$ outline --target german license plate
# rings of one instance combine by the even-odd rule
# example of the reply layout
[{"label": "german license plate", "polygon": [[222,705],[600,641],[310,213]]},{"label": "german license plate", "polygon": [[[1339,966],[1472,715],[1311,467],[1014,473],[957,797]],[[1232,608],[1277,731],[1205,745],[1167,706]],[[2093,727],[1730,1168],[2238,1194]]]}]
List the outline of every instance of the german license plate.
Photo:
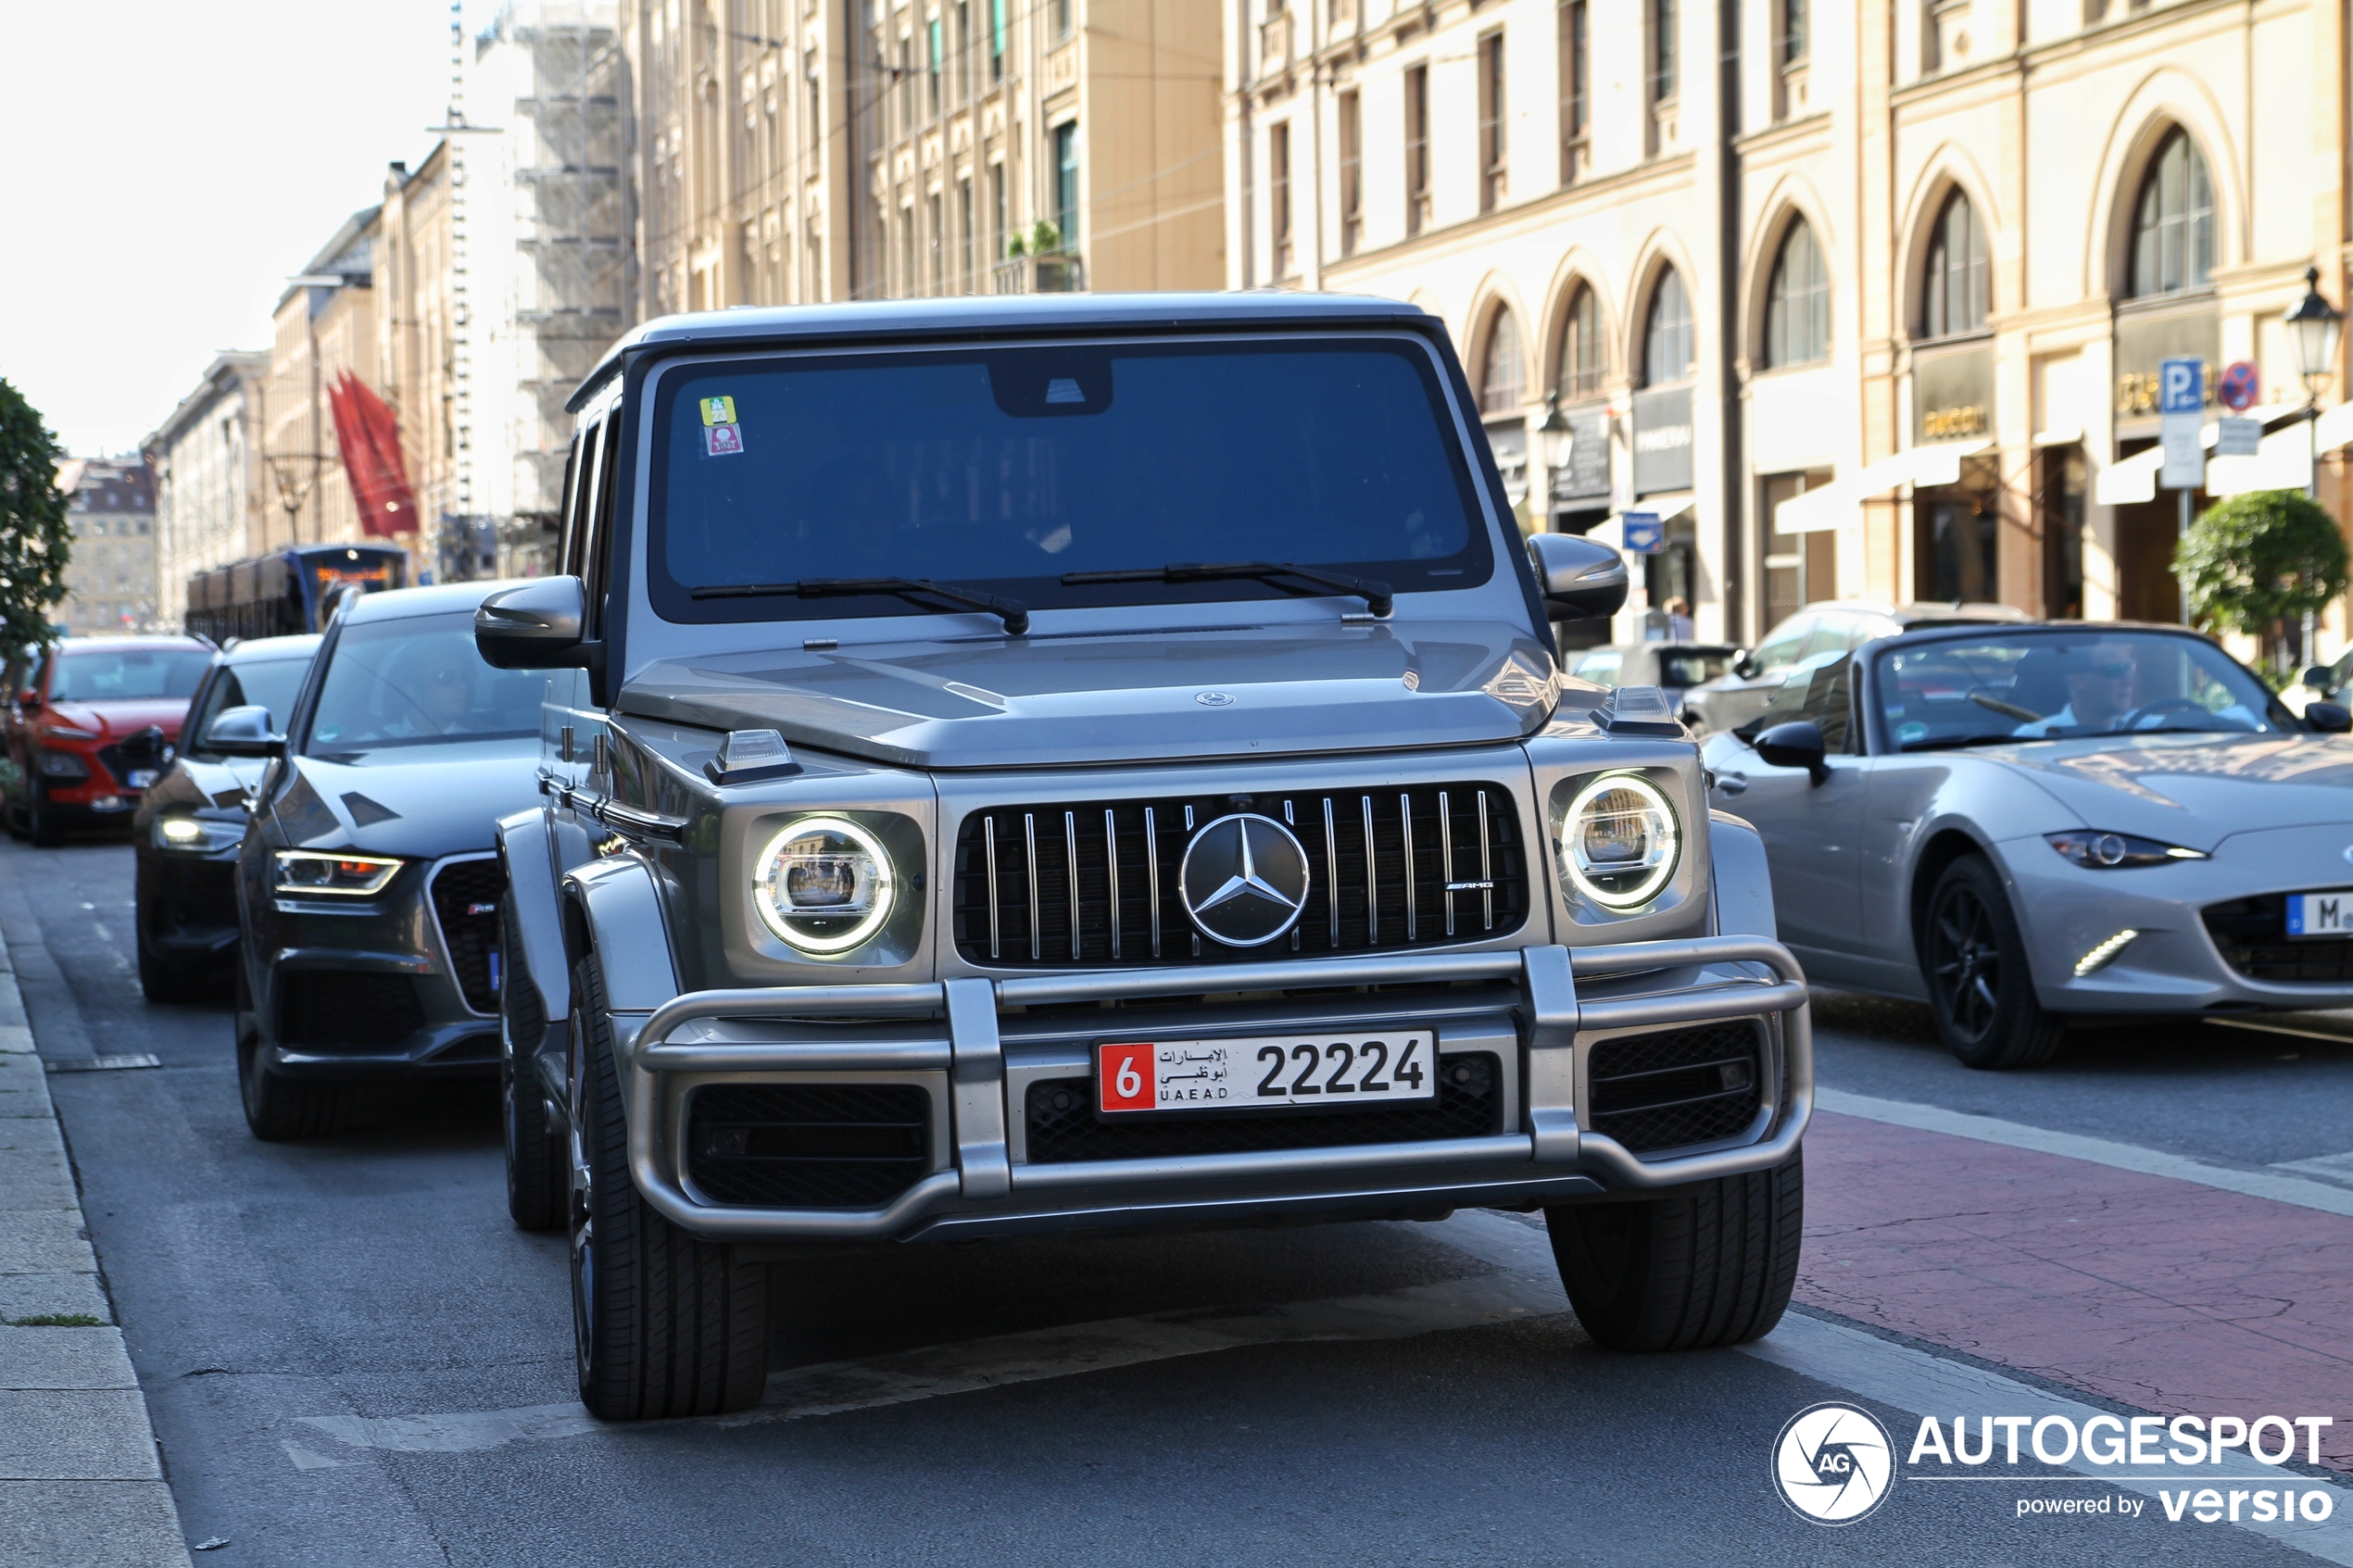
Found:
[{"label": "german license plate", "polygon": [[1423,1031],[1344,1035],[1326,1035],[1102,1044],[1099,1048],[1099,1109],[1104,1113],[1239,1110],[1289,1107],[1369,1107],[1435,1098],[1437,1064],[1433,1035]]},{"label": "german license plate", "polygon": [[159,776],[159,770],[131,770],[127,776],[127,786],[135,789],[144,789],[152,785]]},{"label": "german license plate", "polygon": [[2301,937],[2353,935],[2353,889],[2291,895],[2286,901],[2287,935]]}]

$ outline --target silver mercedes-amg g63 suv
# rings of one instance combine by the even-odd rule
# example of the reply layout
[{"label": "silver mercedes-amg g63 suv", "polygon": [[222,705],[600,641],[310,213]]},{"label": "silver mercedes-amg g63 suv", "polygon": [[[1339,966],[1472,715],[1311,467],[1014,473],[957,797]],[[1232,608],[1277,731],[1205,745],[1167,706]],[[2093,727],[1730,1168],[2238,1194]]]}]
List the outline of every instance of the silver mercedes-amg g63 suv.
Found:
[{"label": "silver mercedes-amg g63 suv", "polygon": [[658,320],[628,334],[579,389],[559,573],[485,600],[475,631],[490,664],[547,671],[540,806],[500,823],[509,885],[500,946],[510,1199],[519,1224],[569,1227],[581,1397],[608,1419],[712,1413],[759,1399],[770,1331],[767,1264],[821,1248],[967,1239],[1438,1216],[1468,1205],[1544,1213],[1574,1311],[1602,1344],[1650,1350],[1736,1343],[1769,1330],[1793,1289],[1812,1076],[1803,976],[1773,935],[1766,864],[1754,832],[1706,807],[1696,750],[1654,689],[1603,692],[1561,675],[1549,623],[1616,610],[1627,590],[1617,554],[1565,534],[1523,540],[1442,324],[1416,307],[1374,299],[1268,295],[1022,297],[734,311]]}]

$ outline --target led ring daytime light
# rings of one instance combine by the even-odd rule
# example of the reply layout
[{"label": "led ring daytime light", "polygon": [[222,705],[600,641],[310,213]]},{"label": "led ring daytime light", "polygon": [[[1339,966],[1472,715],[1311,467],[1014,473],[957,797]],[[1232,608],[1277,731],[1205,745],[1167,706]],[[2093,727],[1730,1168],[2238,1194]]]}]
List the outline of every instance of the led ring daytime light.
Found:
[{"label": "led ring daytime light", "polygon": [[1648,779],[1637,773],[1615,771],[1589,781],[1572,801],[1559,827],[1557,849],[1563,875],[1582,896],[1613,911],[1629,910],[1654,898],[1673,874],[1679,862],[1680,832],[1677,812],[1668,798]]},{"label": "led ring daytime light", "polygon": [[843,817],[827,815],[799,818],[772,838],[754,863],[755,907],[772,933],[801,951],[823,955],[842,953],[869,941],[888,919],[894,901],[896,880],[887,852],[872,832]]}]

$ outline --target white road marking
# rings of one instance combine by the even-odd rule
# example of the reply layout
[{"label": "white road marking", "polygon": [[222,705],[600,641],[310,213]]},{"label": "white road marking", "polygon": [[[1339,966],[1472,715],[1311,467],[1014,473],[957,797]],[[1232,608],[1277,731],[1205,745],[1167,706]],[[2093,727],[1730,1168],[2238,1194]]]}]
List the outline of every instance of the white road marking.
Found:
[{"label": "white road marking", "polygon": [[2210,1018],[2205,1021],[2211,1025],[2272,1034],[2327,1042],[2341,1047],[2353,1046],[2353,1036],[2283,1024],[2228,1018]]},{"label": "white road marking", "polygon": [[48,1060],[44,1064],[46,1072],[53,1073],[64,1073],[160,1068],[160,1059],[149,1053],[121,1055],[99,1056],[83,1059],[64,1059]]},{"label": "white road marking", "polygon": [[281,1442],[282,1449],[299,1471],[306,1471],[339,1467],[344,1461],[330,1459],[289,1440]]},{"label": "white road marking", "polygon": [[[1744,1348],[1744,1353],[1881,1403],[1948,1422],[1957,1416],[2062,1416],[2080,1425],[2091,1416],[2109,1412],[1979,1367],[1945,1359],[1822,1319],[1792,1312],[1767,1339]],[[2271,1538],[2328,1562],[2353,1566],[2353,1487],[2259,1462],[2235,1451],[2220,1462],[2183,1468],[2176,1476],[2128,1480],[2079,1456],[2064,1468],[2150,1499],[2164,1490],[2251,1483],[2259,1487],[2327,1490],[2335,1505],[2327,1521],[2263,1524],[2243,1518],[2235,1526]],[[2035,1496],[2045,1484],[2023,1476],[2009,1478],[2020,1496]],[[2161,1507],[2152,1507],[2143,1517],[2166,1524]],[[2185,1517],[2178,1527],[2192,1531],[2205,1529]],[[1908,1453],[1908,1434],[1893,1433]]]},{"label": "white road marking", "polygon": [[2277,1170],[2296,1172],[2334,1182],[2353,1184],[2353,1151],[2297,1160],[2277,1162],[2271,1167]]},{"label": "white road marking", "polygon": [[1818,1108],[1836,1113],[2091,1162],[2144,1174],[2168,1178],[2353,1218],[2353,1191],[2271,1170],[2237,1170],[2125,1143],[2045,1129],[1981,1115],[1819,1087],[1816,1097]]}]

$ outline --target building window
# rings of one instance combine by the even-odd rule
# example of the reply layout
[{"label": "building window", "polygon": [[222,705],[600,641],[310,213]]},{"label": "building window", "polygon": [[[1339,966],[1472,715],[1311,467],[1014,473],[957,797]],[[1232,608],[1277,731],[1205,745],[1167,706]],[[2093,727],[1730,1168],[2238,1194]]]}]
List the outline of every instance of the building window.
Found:
[{"label": "building window", "polygon": [[900,293],[901,296],[912,296],[918,292],[915,247],[916,219],[913,207],[910,205],[900,208]]},{"label": "building window", "polygon": [[1695,357],[1693,325],[1687,293],[1678,272],[1670,267],[1662,270],[1652,297],[1644,326],[1642,360],[1645,386],[1673,385],[1690,379]]},{"label": "building window", "polygon": [[1408,235],[1420,234],[1430,218],[1428,66],[1416,65],[1404,72],[1404,107],[1406,228]]},{"label": "building window", "polygon": [[1762,576],[1761,626],[1768,632],[1808,604],[1836,597],[1835,567],[1835,530],[1790,534],[1780,532],[1777,521],[1780,505],[1830,482],[1831,473],[1823,471],[1770,475],[1762,480],[1759,533]]},{"label": "building window", "polygon": [[929,228],[930,292],[937,295],[945,293],[945,242],[942,196],[935,191],[927,198]]},{"label": "building window", "polygon": [[2211,182],[2203,157],[2185,132],[2176,127],[2163,141],[2145,175],[2136,204],[2130,294],[2137,297],[2176,293],[2207,285],[2213,262],[2213,206]]},{"label": "building window", "polygon": [[1556,391],[1562,403],[1592,397],[1600,393],[1604,375],[1604,360],[1597,298],[1592,287],[1580,282],[1576,285],[1564,320],[1560,344]]},{"label": "building window", "polygon": [[935,18],[927,24],[927,87],[929,113],[935,118],[940,113],[942,107],[944,59],[944,26],[940,19]]},{"label": "building window", "polygon": [[1492,212],[1504,202],[1506,185],[1506,107],[1504,35],[1498,31],[1480,39],[1478,45],[1478,88],[1479,125],[1480,186],[1480,211]]},{"label": "building window", "polygon": [[1557,12],[1562,148],[1560,182],[1570,184],[1590,168],[1590,24],[1587,0],[1566,0]]},{"label": "building window", "polygon": [[988,41],[989,78],[992,84],[1002,82],[1006,49],[1006,0],[989,0],[990,13],[990,25]]},{"label": "building window", "polygon": [[1362,133],[1361,101],[1358,93],[1352,91],[1340,94],[1337,116],[1340,162],[1340,247],[1342,256],[1353,256],[1362,238]]},{"label": "building window", "polygon": [[1270,224],[1274,278],[1288,278],[1292,272],[1292,218],[1290,182],[1290,127],[1287,122],[1271,126],[1268,143]]},{"label": "building window", "polygon": [[1957,189],[1948,196],[1936,220],[1926,259],[1921,316],[1921,335],[1931,339],[1971,332],[1982,326],[1988,312],[1988,273],[1984,238],[1967,194]]},{"label": "building window", "polygon": [[990,234],[990,254],[993,261],[1006,257],[1009,221],[1007,180],[1005,167],[1001,161],[989,165],[992,224]]},{"label": "building window", "polygon": [[1649,73],[1650,97],[1653,106],[1676,98],[1678,90],[1677,17],[1677,0],[1648,0],[1651,27]]},{"label": "building window", "polygon": [[959,101],[968,100],[974,92],[974,74],[971,68],[972,38],[970,21],[970,0],[958,0],[955,6],[956,27],[954,45],[956,76],[954,89]]},{"label": "building window", "polygon": [[806,130],[808,152],[812,157],[818,155],[825,141],[823,81],[817,56],[812,51],[808,56],[805,69],[807,126]]},{"label": "building window", "polygon": [[899,113],[899,130],[901,136],[912,134],[916,122],[916,110],[914,95],[915,74],[912,38],[902,35],[899,40],[896,86]]},{"label": "building window", "polygon": [[1515,314],[1507,307],[1497,307],[1491,322],[1481,364],[1479,396],[1481,412],[1491,414],[1517,413],[1526,400],[1526,382],[1521,337]]},{"label": "building window", "polygon": [[975,291],[975,204],[972,179],[968,175],[960,180],[958,187],[958,231],[961,243],[961,283],[964,293],[970,294]]},{"label": "building window", "polygon": [[1056,127],[1053,133],[1055,180],[1056,220],[1062,249],[1075,251],[1078,238],[1079,207],[1077,126],[1075,121]]},{"label": "building window", "polygon": [[1058,40],[1069,37],[1073,28],[1073,0],[1052,0],[1052,18],[1054,36]]},{"label": "building window", "polygon": [[1821,253],[1809,226],[1802,218],[1790,223],[1768,277],[1764,358],[1768,369],[1818,362],[1828,358],[1830,344],[1830,293]]},{"label": "building window", "polygon": [[1808,51],[1808,0],[1780,0],[1780,33],[1778,51],[1779,63],[1785,68],[1801,64],[1806,59]]}]

